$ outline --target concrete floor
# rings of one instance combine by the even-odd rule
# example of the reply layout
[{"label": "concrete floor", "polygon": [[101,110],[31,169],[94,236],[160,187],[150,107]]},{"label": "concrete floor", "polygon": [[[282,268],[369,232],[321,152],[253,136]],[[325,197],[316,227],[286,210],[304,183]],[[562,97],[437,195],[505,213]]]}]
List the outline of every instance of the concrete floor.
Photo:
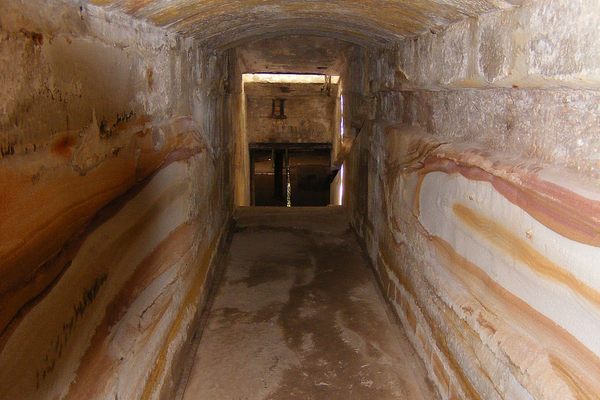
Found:
[{"label": "concrete floor", "polygon": [[183,398],[187,400],[206,399],[344,399],[407,399],[414,400],[434,398],[425,379],[425,372],[397,323],[392,318],[380,293],[366,259],[349,227],[341,207],[323,208],[247,208],[238,210],[236,229],[227,258],[225,275],[220,283],[190,370],[184,381]]}]

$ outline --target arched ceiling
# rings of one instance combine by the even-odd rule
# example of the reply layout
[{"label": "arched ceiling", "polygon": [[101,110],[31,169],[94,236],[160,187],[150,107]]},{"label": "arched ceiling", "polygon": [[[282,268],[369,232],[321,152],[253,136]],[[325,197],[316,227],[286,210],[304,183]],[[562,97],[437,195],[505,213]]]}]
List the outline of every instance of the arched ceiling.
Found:
[{"label": "arched ceiling", "polygon": [[416,34],[429,29],[437,30],[464,17],[475,15],[520,4],[524,0],[245,0],[87,0],[92,4],[118,10],[188,36],[192,36],[215,47],[226,47],[275,34],[305,34],[329,36],[363,45],[382,45],[403,37]]},{"label": "arched ceiling", "polygon": [[318,37],[306,35],[285,35],[251,42],[240,46],[236,54],[240,62],[239,67],[243,73],[287,73],[292,72],[296,73],[313,74],[339,75],[345,68],[347,64],[347,56],[352,52],[353,44],[330,37]]}]

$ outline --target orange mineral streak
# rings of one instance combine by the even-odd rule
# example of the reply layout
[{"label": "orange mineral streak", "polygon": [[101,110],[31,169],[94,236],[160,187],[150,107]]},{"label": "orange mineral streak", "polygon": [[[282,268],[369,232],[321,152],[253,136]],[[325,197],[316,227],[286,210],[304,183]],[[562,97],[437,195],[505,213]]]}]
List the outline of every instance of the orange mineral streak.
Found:
[{"label": "orange mineral streak", "polygon": [[[44,227],[41,232],[31,236],[27,242],[27,246],[20,247],[17,254],[26,253],[21,260],[9,256],[4,265],[0,265],[0,276],[4,280],[0,287],[0,332],[3,332],[7,325],[19,309],[41,292],[57,277],[70,260],[58,253],[57,260],[35,266],[35,256],[27,256],[26,251],[34,247],[38,243],[45,242],[39,249],[44,253],[50,253],[53,249],[61,246],[87,222],[91,216],[88,210],[97,210],[110,200],[126,190],[128,185],[120,184],[102,191],[99,191],[80,202],[71,204],[55,215],[55,220]],[[23,262],[18,269],[18,261]],[[58,232],[61,227],[65,232]]]},{"label": "orange mineral streak", "polygon": [[62,157],[69,158],[72,152],[72,147],[76,142],[72,136],[67,134],[54,142],[52,149],[52,153]]},{"label": "orange mineral streak", "polygon": [[[43,167],[47,162],[47,154],[37,153],[35,157],[25,158],[17,168],[7,168],[0,176],[0,186],[15,188],[0,194],[0,333],[3,332],[15,313],[47,287],[63,269],[68,260],[59,265],[53,262],[52,258],[61,256],[60,252],[71,238],[76,237],[97,213],[111,202],[123,195],[135,185],[172,161],[189,157],[202,151],[205,147],[196,137],[192,120],[188,118],[176,118],[157,125],[166,132],[167,141],[159,151],[155,151],[151,136],[147,134],[145,117],[122,125],[118,130],[127,129],[137,134],[134,142],[113,156],[109,156],[101,163],[82,175],[63,159],[51,170],[46,171]],[[64,139],[59,139],[60,149],[71,148],[69,139],[66,148]],[[41,197],[51,199],[40,207],[37,203]]]},{"label": "orange mineral streak", "polygon": [[[76,385],[72,384],[66,398],[74,399],[91,398],[96,394],[101,392],[102,387],[119,364],[110,350],[111,340],[111,329],[121,321],[134,302],[151,286],[152,282],[181,259],[185,258],[191,247],[194,232],[199,226],[185,224],[176,229],[162,242],[156,247],[136,269],[134,273],[108,307],[104,319],[98,327],[89,347],[81,361],[77,372]],[[152,302],[152,310],[147,309],[156,323],[161,320],[160,316],[165,313],[171,296],[163,296],[162,301],[157,301],[164,293],[157,293],[156,303]],[[156,332],[152,324],[145,329],[146,335]]]},{"label": "orange mineral streak", "polygon": [[416,186],[414,199],[412,207],[414,216],[418,218],[419,218],[421,210],[420,209],[420,204],[421,190],[426,174],[419,174],[418,180]]},{"label": "orange mineral streak", "polygon": [[490,182],[495,189],[511,202],[521,208],[543,225],[565,237],[578,242],[600,248],[600,202],[586,198],[558,185],[543,180],[534,173],[523,172],[517,174],[518,178],[510,181],[500,175],[506,175],[508,171],[500,171],[496,174],[485,170],[477,166],[438,157],[434,155],[427,158],[420,173],[425,174],[435,171],[444,172],[449,174],[458,173],[471,180]]},{"label": "orange mineral streak", "polygon": [[[411,277],[405,274],[396,267],[390,261],[385,259],[385,255],[380,252],[380,262],[383,266],[383,272],[379,275],[384,279],[390,280],[386,275],[388,270],[397,278],[400,285],[412,298],[417,305],[417,309],[426,322],[434,339],[435,345],[447,361],[448,366],[452,372],[455,379],[463,393],[467,394],[467,398],[475,400],[481,399],[480,395],[461,366],[458,356],[452,351],[448,342],[448,338],[443,334],[441,330],[436,329],[437,324],[433,316],[427,312],[427,307],[420,301],[420,297],[415,286],[412,281]],[[422,334],[421,330],[416,329],[417,323],[415,313],[411,309],[405,316],[411,325],[414,323],[409,320],[413,317],[415,326],[412,331],[418,336]],[[420,337],[421,343],[424,348],[429,347],[428,339]],[[410,310],[411,306],[407,302],[407,306]]]},{"label": "orange mineral streak", "polygon": [[569,387],[571,391],[575,396],[576,399],[581,400],[594,400],[598,399],[598,392],[593,389],[595,388],[587,382],[583,382],[580,378],[580,374],[574,373],[572,368],[567,366],[563,363],[554,354],[549,356],[551,366],[556,374],[557,373]]},{"label": "orange mineral streak", "polygon": [[526,265],[537,274],[547,279],[549,279],[566,287],[578,294],[596,306],[600,306],[600,293],[586,285],[565,269],[557,265],[540,253],[527,243],[512,233],[502,225],[461,204],[458,203],[453,205],[453,211],[458,218],[475,232],[506,253],[516,260]]},{"label": "orange mineral streak", "polygon": [[198,306],[198,300],[205,286],[206,277],[213,257],[216,253],[219,242],[223,236],[223,233],[215,236],[205,251],[203,256],[198,263],[198,272],[191,285],[168,332],[163,345],[157,357],[153,368],[147,381],[140,400],[145,400],[150,399],[155,392],[159,390],[165,374],[168,362],[167,357],[172,344],[181,333],[184,322],[190,309],[193,309]]},{"label": "orange mineral streak", "polygon": [[[571,390],[576,399],[600,399],[600,382],[597,378],[600,374],[600,359],[568,332],[498,284],[480,268],[456,252],[450,244],[438,236],[430,236],[430,240],[438,256],[441,265],[455,278],[482,304],[486,304],[485,308],[469,312],[486,313],[499,318],[513,329],[523,333],[534,332],[535,337],[529,336],[530,340],[534,342],[548,353],[548,360],[554,375],[544,379],[561,379]],[[520,379],[530,379],[538,385],[543,385],[537,376],[529,376],[528,365],[522,365],[521,360],[513,357],[509,349],[510,342],[499,342],[501,349],[507,353],[510,362],[515,364],[515,370],[524,376]],[[481,327],[486,332],[489,324],[483,317],[477,317],[478,324],[482,320],[486,321]]]}]

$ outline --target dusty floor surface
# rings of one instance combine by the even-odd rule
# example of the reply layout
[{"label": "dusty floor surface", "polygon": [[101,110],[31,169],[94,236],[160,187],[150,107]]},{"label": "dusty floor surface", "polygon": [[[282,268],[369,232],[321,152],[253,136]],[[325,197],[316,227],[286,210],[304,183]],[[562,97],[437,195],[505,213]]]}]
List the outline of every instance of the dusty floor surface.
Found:
[{"label": "dusty floor surface", "polygon": [[185,400],[244,399],[434,399],[424,379],[424,370],[399,327],[391,318],[363,254],[340,208],[247,208],[238,210],[236,230],[227,259],[225,275],[218,289],[188,377],[183,396]]}]

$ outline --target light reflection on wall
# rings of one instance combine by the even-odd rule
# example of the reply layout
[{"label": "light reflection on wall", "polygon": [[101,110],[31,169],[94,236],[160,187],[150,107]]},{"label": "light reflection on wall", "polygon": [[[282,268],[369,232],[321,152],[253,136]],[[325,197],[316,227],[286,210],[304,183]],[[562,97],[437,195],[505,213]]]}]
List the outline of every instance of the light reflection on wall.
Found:
[{"label": "light reflection on wall", "polygon": [[[246,73],[241,75],[244,83],[319,83],[326,84],[327,82],[328,76],[323,74],[299,74],[255,73]],[[330,78],[330,84],[339,84],[340,77],[333,74]]]},{"label": "light reflection on wall", "polygon": [[286,179],[287,183],[286,188],[286,204],[287,208],[292,206],[291,199],[291,186],[290,171],[289,164],[286,169]]},{"label": "light reflection on wall", "polygon": [[344,99],[343,95],[340,95],[340,136],[343,140],[344,134]]},{"label": "light reflection on wall", "polygon": [[339,205],[343,205],[344,182],[344,165],[342,164],[340,171],[340,176],[339,193],[339,197],[338,202]]}]

